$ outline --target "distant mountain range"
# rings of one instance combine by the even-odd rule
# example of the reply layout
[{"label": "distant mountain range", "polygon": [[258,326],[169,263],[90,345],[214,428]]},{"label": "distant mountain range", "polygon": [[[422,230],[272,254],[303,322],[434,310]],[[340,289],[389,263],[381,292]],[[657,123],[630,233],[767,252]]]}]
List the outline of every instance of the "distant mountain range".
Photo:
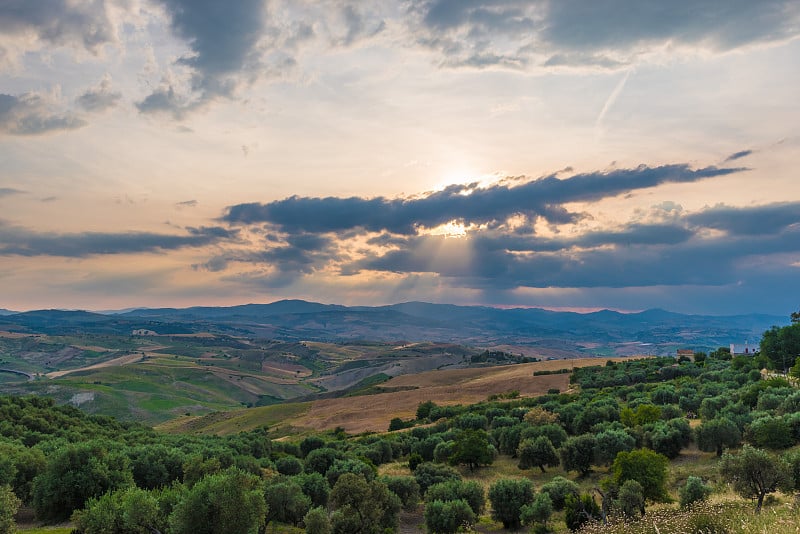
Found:
[{"label": "distant mountain range", "polygon": [[635,313],[623,313],[606,310],[590,313],[560,312],[534,308],[501,309],[481,306],[465,306],[411,302],[378,307],[329,305],[299,300],[285,300],[267,304],[251,304],[228,307],[208,307],[141,309],[109,314],[76,311],[44,310],[19,313],[0,314],[0,330],[60,335],[73,333],[130,335],[135,330],[147,330],[166,335],[205,332],[284,340],[333,341],[425,341],[448,342],[487,347],[536,347],[605,355],[620,354],[673,354],[676,348],[707,350],[731,344],[757,346],[763,332],[773,325],[787,325],[788,318],[759,314],[724,316],[685,315],[656,309]]}]

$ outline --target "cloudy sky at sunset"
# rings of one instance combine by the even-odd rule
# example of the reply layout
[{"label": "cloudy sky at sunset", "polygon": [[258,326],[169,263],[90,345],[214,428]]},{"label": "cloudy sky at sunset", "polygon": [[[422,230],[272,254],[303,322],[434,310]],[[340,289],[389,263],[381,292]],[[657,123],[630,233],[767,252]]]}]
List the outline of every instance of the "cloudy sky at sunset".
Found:
[{"label": "cloudy sky at sunset", "polygon": [[757,312],[786,315],[800,306],[800,4],[795,0],[406,0],[362,2],[343,0],[5,0],[0,3],[0,308],[19,310],[46,308],[116,309],[138,306],[229,305],[292,298],[344,304],[384,304],[415,300],[498,306],[635,310],[657,307],[687,313],[731,314]]}]

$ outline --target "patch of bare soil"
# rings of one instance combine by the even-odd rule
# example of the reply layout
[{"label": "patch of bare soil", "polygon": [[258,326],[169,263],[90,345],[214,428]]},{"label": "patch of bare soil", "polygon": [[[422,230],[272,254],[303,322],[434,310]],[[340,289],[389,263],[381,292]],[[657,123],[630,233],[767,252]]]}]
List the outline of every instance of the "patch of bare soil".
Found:
[{"label": "patch of bare soil", "polygon": [[119,366],[137,362],[142,360],[142,356],[139,352],[138,353],[130,354],[95,364],[75,369],[50,372],[45,375],[49,378],[58,378],[65,375],[81,371],[104,368],[106,367]]},{"label": "patch of bare soil", "polygon": [[567,390],[569,386],[569,373],[533,376],[536,370],[554,370],[603,364],[605,360],[594,358],[579,359],[551,361],[505,366],[434,371],[396,377],[381,385],[387,388],[398,387],[416,387],[417,389],[362,396],[320,400],[313,403],[310,411],[292,424],[319,430],[333,429],[339,426],[351,433],[386,430],[392,418],[399,417],[405,419],[414,418],[418,404],[429,400],[441,405],[470,404],[485,400],[492,394],[500,394],[516,390],[525,398],[544,394],[551,389]]}]

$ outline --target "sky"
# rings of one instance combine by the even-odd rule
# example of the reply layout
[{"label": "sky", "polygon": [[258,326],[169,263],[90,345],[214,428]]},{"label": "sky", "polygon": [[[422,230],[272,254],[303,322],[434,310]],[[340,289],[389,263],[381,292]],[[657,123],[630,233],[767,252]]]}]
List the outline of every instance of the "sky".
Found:
[{"label": "sky", "polygon": [[229,305],[293,298],[351,305],[377,305],[411,301],[578,310],[662,308],[683,313],[726,315],[755,312],[786,316],[800,306],[800,4],[795,0],[410,0],[355,2],[342,0],[0,0],[0,308],[19,310],[50,308],[104,310],[137,307]]}]

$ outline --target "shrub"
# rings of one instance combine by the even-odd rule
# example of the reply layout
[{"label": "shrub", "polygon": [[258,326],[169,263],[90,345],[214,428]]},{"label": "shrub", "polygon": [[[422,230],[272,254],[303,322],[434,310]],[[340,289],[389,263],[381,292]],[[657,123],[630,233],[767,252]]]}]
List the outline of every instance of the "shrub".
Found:
[{"label": "shrub", "polygon": [[428,531],[434,534],[453,534],[466,527],[468,528],[475,523],[476,517],[473,511],[466,501],[462,500],[447,501],[435,500],[426,505],[424,517]]},{"label": "shrub", "polygon": [[687,479],[686,484],[679,490],[681,507],[686,507],[696,502],[702,501],[706,500],[712,491],[711,487],[703,483],[701,478],[694,476],[689,476]]}]

